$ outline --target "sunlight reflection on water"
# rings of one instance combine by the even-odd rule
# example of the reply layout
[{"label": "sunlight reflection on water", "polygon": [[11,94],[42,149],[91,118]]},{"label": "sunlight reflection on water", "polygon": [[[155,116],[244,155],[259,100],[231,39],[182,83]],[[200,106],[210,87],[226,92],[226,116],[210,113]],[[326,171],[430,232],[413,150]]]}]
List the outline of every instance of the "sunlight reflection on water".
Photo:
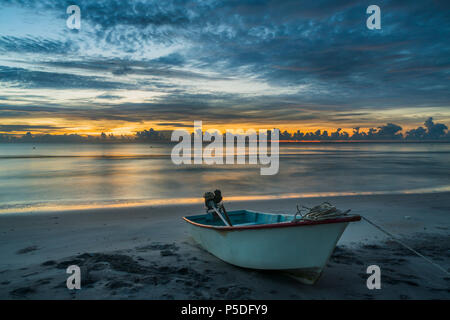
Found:
[{"label": "sunlight reflection on water", "polygon": [[282,145],[280,149],[280,170],[277,176],[261,176],[258,165],[205,165],[175,166],[170,160],[171,147],[167,145],[127,144],[102,145],[86,144],[63,145],[57,144],[0,144],[0,212],[14,212],[150,205],[201,203],[203,192],[220,188],[228,201],[291,198],[325,196],[406,193],[421,193],[450,191],[448,175],[450,167],[450,144],[375,144],[365,143],[345,144],[296,144]]}]

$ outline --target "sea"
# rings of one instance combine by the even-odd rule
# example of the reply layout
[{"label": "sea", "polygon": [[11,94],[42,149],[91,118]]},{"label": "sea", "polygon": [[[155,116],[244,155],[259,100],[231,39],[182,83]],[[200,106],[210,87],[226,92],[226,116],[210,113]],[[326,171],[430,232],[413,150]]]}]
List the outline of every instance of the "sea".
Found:
[{"label": "sea", "polygon": [[312,143],[281,143],[279,151],[279,172],[275,175],[261,175],[260,165],[205,165],[175,165],[171,159],[172,145],[159,143],[75,144],[12,143],[0,144],[0,213],[10,213],[70,210],[74,209],[200,203],[205,192],[220,189],[226,200],[255,200],[323,196],[418,193],[429,193],[450,191],[450,143]]}]

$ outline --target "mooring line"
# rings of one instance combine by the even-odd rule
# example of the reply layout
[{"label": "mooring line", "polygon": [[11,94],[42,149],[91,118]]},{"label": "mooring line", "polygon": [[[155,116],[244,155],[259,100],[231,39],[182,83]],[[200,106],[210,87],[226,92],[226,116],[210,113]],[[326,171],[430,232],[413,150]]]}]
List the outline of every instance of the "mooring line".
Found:
[{"label": "mooring line", "polygon": [[439,265],[435,263],[414,249],[405,244],[394,236],[394,235],[389,232],[385,230],[380,226],[379,226],[365,217],[361,215],[362,219],[363,219],[376,228],[390,237],[395,241],[407,249],[411,251],[426,261],[442,271],[447,275],[450,275],[450,273],[445,269]]}]

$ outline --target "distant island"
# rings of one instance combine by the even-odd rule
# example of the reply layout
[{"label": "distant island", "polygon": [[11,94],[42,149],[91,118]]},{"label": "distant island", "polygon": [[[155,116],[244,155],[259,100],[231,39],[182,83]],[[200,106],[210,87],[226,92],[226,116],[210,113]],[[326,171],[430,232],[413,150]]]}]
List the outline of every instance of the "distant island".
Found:
[{"label": "distant island", "polygon": [[[303,132],[299,129],[293,133],[286,131],[280,132],[280,142],[348,142],[357,141],[361,142],[365,141],[370,142],[381,141],[400,142],[415,141],[432,142],[437,141],[450,142],[450,133],[446,124],[439,123],[435,123],[431,116],[425,121],[423,126],[402,133],[403,128],[396,124],[391,123],[375,128],[371,128],[367,131],[361,131],[361,127],[354,127],[351,135],[339,128],[332,132],[325,130],[318,130],[314,132]],[[126,135],[116,136],[112,134],[101,133],[99,136],[85,136],[77,134],[66,134],[62,135],[52,134],[39,134],[35,135],[29,132],[21,136],[10,134],[0,134],[0,143],[134,143],[157,142],[171,142],[171,135],[172,131],[166,130],[159,131],[152,129],[137,132],[133,135]]]}]

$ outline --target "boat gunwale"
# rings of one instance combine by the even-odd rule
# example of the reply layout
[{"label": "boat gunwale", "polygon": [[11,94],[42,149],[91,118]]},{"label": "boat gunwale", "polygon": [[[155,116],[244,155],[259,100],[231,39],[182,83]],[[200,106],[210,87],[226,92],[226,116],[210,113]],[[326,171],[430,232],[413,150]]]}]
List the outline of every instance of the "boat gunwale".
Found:
[{"label": "boat gunwale", "polygon": [[340,223],[360,221],[362,216],[356,215],[352,215],[350,216],[341,218],[337,218],[322,220],[303,220],[288,222],[282,222],[270,224],[249,225],[237,226],[219,226],[207,225],[195,222],[189,219],[186,216],[182,218],[187,222],[191,224],[199,227],[221,231],[237,231],[241,230],[262,229],[270,229],[288,227],[295,227],[328,224]]}]

